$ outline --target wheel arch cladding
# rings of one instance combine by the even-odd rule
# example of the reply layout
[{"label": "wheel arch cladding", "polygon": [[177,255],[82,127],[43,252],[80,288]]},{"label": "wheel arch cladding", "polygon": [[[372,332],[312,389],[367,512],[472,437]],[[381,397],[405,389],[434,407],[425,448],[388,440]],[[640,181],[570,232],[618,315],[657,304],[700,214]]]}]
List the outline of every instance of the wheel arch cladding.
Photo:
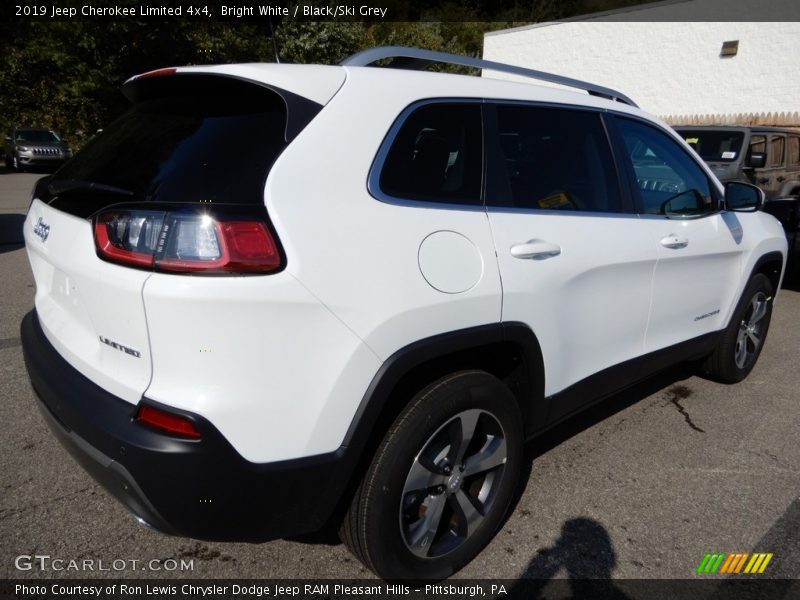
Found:
[{"label": "wheel arch cladding", "polygon": [[773,287],[773,292],[776,293],[779,288],[782,270],[783,268],[784,258],[780,252],[769,252],[758,259],[755,264],[747,281],[755,275],[760,273],[765,275],[770,281]]},{"label": "wheel arch cladding", "polygon": [[343,446],[360,457],[350,479],[357,482],[361,473],[392,423],[415,394],[429,384],[442,376],[456,371],[472,369],[483,370],[497,377],[507,385],[518,402],[523,418],[523,427],[526,438],[535,430],[544,427],[547,411],[544,395],[544,368],[542,354],[537,338],[529,327],[520,323],[496,323],[441,334],[415,342],[397,351],[382,365],[365,394],[343,442]]}]

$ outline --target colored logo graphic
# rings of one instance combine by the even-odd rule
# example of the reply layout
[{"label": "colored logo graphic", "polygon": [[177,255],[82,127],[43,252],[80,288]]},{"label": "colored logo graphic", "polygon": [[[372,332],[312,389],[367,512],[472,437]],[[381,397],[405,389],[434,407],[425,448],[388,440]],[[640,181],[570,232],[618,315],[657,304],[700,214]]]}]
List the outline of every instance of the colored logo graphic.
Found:
[{"label": "colored logo graphic", "polygon": [[699,574],[759,574],[764,573],[773,556],[773,553],[706,553],[696,572]]}]

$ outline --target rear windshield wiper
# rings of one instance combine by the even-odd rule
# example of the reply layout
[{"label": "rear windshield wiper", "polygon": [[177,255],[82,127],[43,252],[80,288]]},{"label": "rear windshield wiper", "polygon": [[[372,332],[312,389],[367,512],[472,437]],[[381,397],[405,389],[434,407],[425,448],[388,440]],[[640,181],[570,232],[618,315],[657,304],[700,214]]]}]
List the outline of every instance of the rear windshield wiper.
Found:
[{"label": "rear windshield wiper", "polygon": [[49,183],[48,188],[49,192],[55,195],[73,191],[95,191],[130,196],[134,195],[133,191],[92,181],[72,180],[58,180]]}]

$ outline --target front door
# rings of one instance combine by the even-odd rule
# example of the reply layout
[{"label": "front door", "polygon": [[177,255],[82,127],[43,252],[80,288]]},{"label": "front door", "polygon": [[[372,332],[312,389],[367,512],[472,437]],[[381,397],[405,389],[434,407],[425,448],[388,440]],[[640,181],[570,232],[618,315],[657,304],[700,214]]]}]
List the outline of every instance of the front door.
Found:
[{"label": "front door", "polygon": [[727,322],[729,310],[740,279],[742,244],[742,229],[736,214],[719,211],[721,195],[705,171],[678,142],[664,131],[638,120],[619,117],[613,119],[624,143],[629,170],[635,179],[640,226],[648,238],[648,242],[658,253],[658,261],[655,271],[651,312],[646,332],[645,351],[649,353],[695,339],[723,328]]}]

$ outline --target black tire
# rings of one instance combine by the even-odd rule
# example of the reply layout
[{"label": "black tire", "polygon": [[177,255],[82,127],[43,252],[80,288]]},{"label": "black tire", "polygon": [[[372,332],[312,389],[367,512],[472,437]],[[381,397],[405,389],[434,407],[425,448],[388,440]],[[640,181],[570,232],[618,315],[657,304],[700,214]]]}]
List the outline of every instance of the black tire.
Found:
[{"label": "black tire", "polygon": [[16,154],[13,154],[11,158],[10,169],[17,172],[22,172],[22,169],[19,163],[19,162],[18,158]]},{"label": "black tire", "polygon": [[[428,386],[416,395],[387,432],[352,501],[339,533],[343,543],[369,568],[386,580],[438,580],[448,577],[472,560],[493,537],[502,524],[515,495],[523,459],[523,436],[519,407],[510,390],[500,380],[482,371],[464,371],[449,375]],[[475,425],[469,444],[459,443],[459,433],[474,420]],[[504,452],[505,461],[485,470],[480,470],[498,461]]]},{"label": "black tire", "polygon": [[766,340],[771,318],[774,291],[771,281],[763,274],[755,274],[744,291],[730,321],[713,353],[709,357],[705,365],[706,374],[718,381],[725,383],[735,383],[743,380],[750,372],[756,363]]}]

